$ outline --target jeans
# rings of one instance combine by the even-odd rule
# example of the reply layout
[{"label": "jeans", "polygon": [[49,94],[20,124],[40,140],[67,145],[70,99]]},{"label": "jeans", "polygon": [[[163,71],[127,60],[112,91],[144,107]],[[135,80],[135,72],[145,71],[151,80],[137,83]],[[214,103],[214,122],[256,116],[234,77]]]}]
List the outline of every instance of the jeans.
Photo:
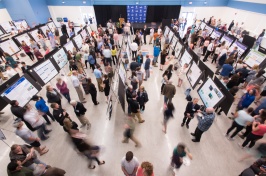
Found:
[{"label": "jeans", "polygon": [[69,92],[68,93],[64,93],[62,94],[67,100],[69,104],[71,100]]},{"label": "jeans", "polygon": [[159,56],[155,57],[155,55],[153,59],[153,64],[156,64],[158,57]]},{"label": "jeans", "polygon": [[145,79],[149,78],[150,76],[150,70],[148,69],[149,70],[145,70]]},{"label": "jeans", "polygon": [[35,166],[36,168],[35,164],[44,164],[42,165],[47,166],[47,164],[41,161],[37,158],[33,160],[33,164],[32,164],[26,168],[32,169],[30,170],[35,170]]},{"label": "jeans", "polygon": [[165,95],[164,97],[164,103],[167,104],[167,103],[172,101],[172,98],[167,98]]},{"label": "jeans", "polygon": [[201,137],[204,132],[205,131],[201,131],[198,127],[195,129],[194,135],[195,133],[195,140],[199,142],[200,142]]},{"label": "jeans", "polygon": [[35,128],[37,130],[37,134],[38,136],[41,140],[45,140],[46,138],[45,134],[46,134],[50,131],[48,130],[47,130],[46,126],[43,122],[43,124]]},{"label": "jeans", "polygon": [[235,127],[236,129],[232,135],[229,137],[232,138],[238,134],[238,132],[239,132],[245,127],[240,125],[236,122],[234,120],[231,126],[228,130],[226,134],[229,135],[230,131],[231,132]]}]

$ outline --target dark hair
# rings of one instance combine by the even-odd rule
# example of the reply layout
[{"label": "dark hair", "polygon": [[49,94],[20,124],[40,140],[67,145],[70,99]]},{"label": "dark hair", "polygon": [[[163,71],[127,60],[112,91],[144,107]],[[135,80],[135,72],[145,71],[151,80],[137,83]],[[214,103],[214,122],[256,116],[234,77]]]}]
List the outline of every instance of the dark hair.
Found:
[{"label": "dark hair", "polygon": [[106,80],[108,77],[108,75],[104,74],[103,76]]},{"label": "dark hair", "polygon": [[50,107],[53,109],[53,107],[54,109],[57,103],[51,103]]},{"label": "dark hair", "polygon": [[115,48],[114,44],[112,47],[112,50],[116,49]]},{"label": "dark hair", "polygon": [[39,99],[39,96],[35,95],[31,98],[31,100],[36,101]]},{"label": "dark hair", "polygon": [[238,74],[234,74],[231,78],[231,81],[236,82],[238,82],[240,77]]},{"label": "dark hair", "polygon": [[229,93],[232,93],[230,94],[235,95],[238,91],[239,90],[238,86],[236,86],[232,87],[229,91]]},{"label": "dark hair", "polygon": [[135,76],[137,76],[135,71],[132,71],[131,79],[132,78]]},{"label": "dark hair", "polygon": [[132,95],[132,98],[136,98],[137,96],[136,92],[135,94],[134,92]]},{"label": "dark hair", "polygon": [[11,172],[16,170],[16,169],[19,165],[15,162],[10,162],[7,167],[8,170],[11,171]]},{"label": "dark hair", "polygon": [[21,62],[21,64],[27,64],[25,62]]},{"label": "dark hair", "polygon": [[165,70],[162,76],[163,77],[166,75],[168,75],[169,71],[170,70]]},{"label": "dark hair", "polygon": [[249,107],[247,110],[248,113],[252,113],[254,110],[254,108],[253,107]]},{"label": "dark hair", "polygon": [[88,84],[91,84],[92,82],[91,78],[88,78],[87,81]]},{"label": "dark hair", "polygon": [[12,100],[10,103],[11,106],[15,106],[17,101],[18,100]]},{"label": "dark hair", "polygon": [[167,69],[169,71],[171,71],[173,68],[173,64],[170,64]]},{"label": "dark hair", "polygon": [[125,156],[126,161],[131,161],[132,160],[134,155],[133,156],[133,152],[129,151],[126,153],[126,158]]}]

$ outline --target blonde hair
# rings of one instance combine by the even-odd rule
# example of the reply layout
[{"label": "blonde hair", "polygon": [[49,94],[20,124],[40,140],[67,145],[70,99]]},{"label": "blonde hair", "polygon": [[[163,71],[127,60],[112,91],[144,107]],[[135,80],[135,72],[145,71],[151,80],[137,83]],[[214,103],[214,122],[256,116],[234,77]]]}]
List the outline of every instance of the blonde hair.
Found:
[{"label": "blonde hair", "polygon": [[150,162],[144,161],[146,162],[142,162],[141,167],[143,169],[145,169],[145,174],[146,172],[147,176],[152,176],[153,172],[153,166]]},{"label": "blonde hair", "polygon": [[67,130],[70,130],[72,127],[72,123],[69,118],[65,118],[63,122],[64,126]]},{"label": "blonde hair", "polygon": [[144,92],[145,90],[144,86],[140,86],[139,89],[142,89]]},{"label": "blonde hair", "polygon": [[259,65],[255,64],[252,68],[254,70],[258,71],[259,69]]},{"label": "blonde hair", "polygon": [[48,85],[46,87],[47,92],[48,90],[48,89],[52,86]]}]

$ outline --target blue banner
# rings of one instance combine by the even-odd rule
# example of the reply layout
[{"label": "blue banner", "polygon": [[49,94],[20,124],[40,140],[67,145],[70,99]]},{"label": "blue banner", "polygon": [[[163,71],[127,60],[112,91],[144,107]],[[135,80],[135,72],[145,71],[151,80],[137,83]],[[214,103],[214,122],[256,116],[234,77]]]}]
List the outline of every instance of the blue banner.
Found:
[{"label": "blue banner", "polygon": [[145,23],[146,21],[147,6],[145,5],[128,5],[127,8],[127,20],[134,23]]}]

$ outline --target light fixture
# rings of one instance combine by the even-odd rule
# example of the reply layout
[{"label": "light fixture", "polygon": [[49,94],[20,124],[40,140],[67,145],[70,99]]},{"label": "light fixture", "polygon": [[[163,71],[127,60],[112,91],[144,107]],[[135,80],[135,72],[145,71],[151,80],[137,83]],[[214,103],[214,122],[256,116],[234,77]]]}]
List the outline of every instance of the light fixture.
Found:
[{"label": "light fixture", "polygon": [[140,2],[136,2],[136,5],[140,4],[138,3]]},{"label": "light fixture", "polygon": [[62,1],[63,5],[65,2],[66,1]]},{"label": "light fixture", "polygon": [[83,1],[83,4],[86,4],[86,1]]},{"label": "light fixture", "polygon": [[207,1],[205,1],[204,3],[206,6],[207,2]]},{"label": "light fixture", "polygon": [[190,6],[192,3],[193,2],[189,2]]}]

